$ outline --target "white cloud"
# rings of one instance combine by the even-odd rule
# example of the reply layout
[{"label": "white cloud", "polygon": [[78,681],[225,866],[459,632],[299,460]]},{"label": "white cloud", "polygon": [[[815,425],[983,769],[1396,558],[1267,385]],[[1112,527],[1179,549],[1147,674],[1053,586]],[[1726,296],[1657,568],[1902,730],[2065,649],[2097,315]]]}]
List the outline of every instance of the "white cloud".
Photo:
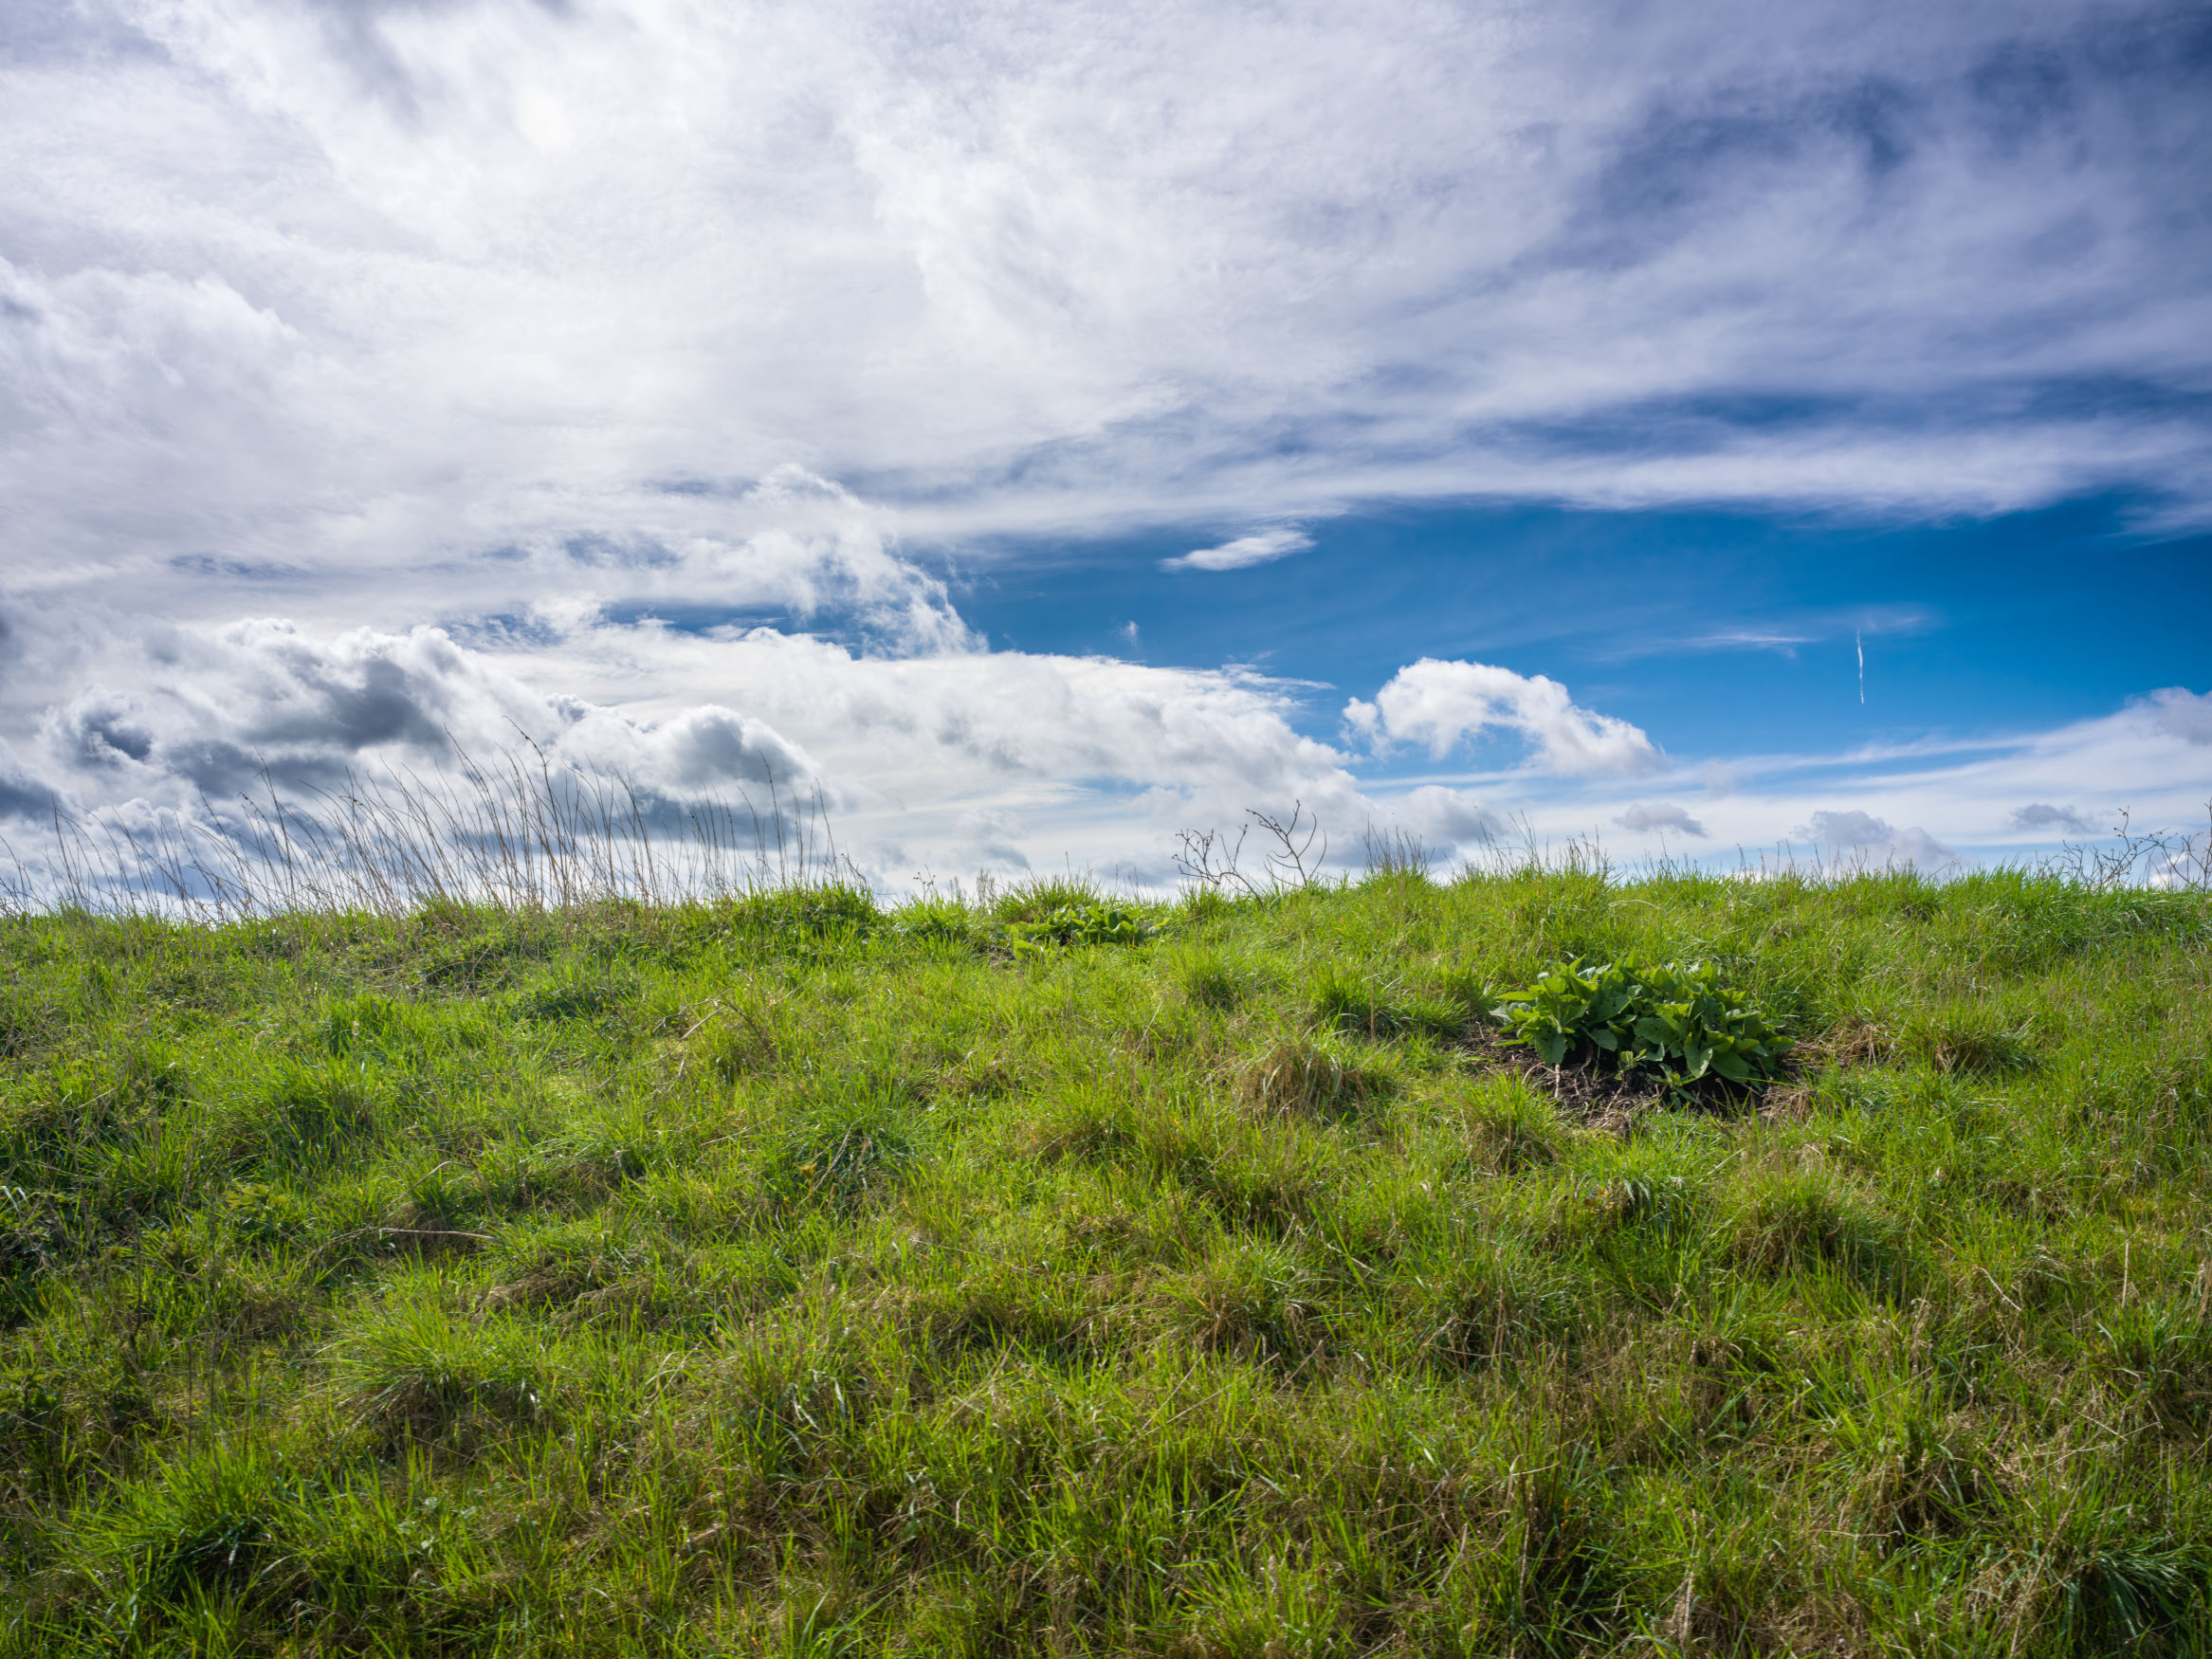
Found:
[{"label": "white cloud", "polygon": [[1811,813],[1810,822],[1793,832],[1837,852],[1880,853],[1882,862],[1910,865],[1930,872],[1957,865],[1958,853],[1917,826],[1900,830],[1861,810],[1821,810]]},{"label": "white cloud", "polygon": [[[1638,809],[1607,791],[1688,791],[1644,731],[1499,666],[1423,661],[1345,711],[1354,733],[1435,757],[1490,734],[1527,745],[1504,806],[1495,779],[1374,782],[1380,759],[1302,735],[1306,691],[1259,675],[983,650],[919,545],[976,566],[1023,536],[1203,523],[1257,528],[1169,562],[1201,572],[1289,556],[1320,516],[1376,500],[1552,497],[1606,503],[1752,501],[1984,511],[2125,485],[2201,520],[2212,450],[2188,401],[2212,372],[2211,228],[2187,213],[2210,107],[2174,11],[2048,0],[2012,8],[1566,6],[1489,14],[1423,0],[1378,8],[850,3],[768,9],[676,1],[86,0],[0,16],[0,813],[65,798],[133,811],[236,788],[262,766],[299,784],[532,735],[566,762],[620,767],[670,793],[803,774],[871,846],[1109,860],[1179,825],[1305,799],[1344,830],[1393,810],[1456,843],[1508,810],[1581,824]],[[1821,788],[1965,844],[2025,801],[2125,800],[2166,813],[2203,779],[2208,700],[2173,688],[2108,721],[2013,738],[1971,762],[1822,757]],[[1784,761],[1708,768],[1712,835],[1758,846],[1827,806]],[[1806,628],[1707,641],[1782,648]]]},{"label": "white cloud", "polygon": [[2212,693],[2197,695],[2178,686],[2154,692],[2149,699],[2159,729],[2197,745],[2212,745]]},{"label": "white cloud", "polygon": [[979,808],[961,814],[956,825],[955,852],[965,855],[963,862],[988,871],[1028,871],[1032,863],[1019,843],[1029,828],[1019,814],[998,808]]},{"label": "white cloud", "polygon": [[307,785],[330,785],[362,756],[376,753],[435,758],[454,742],[476,750],[505,750],[522,736],[550,738],[561,723],[548,702],[435,629],[391,635],[362,629],[332,639],[315,639],[280,621],[256,620],[211,630],[155,629],[139,641],[137,661],[120,652],[113,663],[136,683],[119,688],[95,681],[45,711],[39,723],[42,748],[78,784],[106,795],[158,789],[166,782],[222,798],[249,787],[265,773]]},{"label": "white cloud", "polygon": [[1891,853],[1896,861],[1913,866],[1925,871],[1940,870],[1956,865],[1959,861],[1956,850],[1938,841],[1925,830],[1916,827],[1906,830],[1892,843]]},{"label": "white cloud", "polygon": [[1575,706],[1565,686],[1542,675],[1526,677],[1492,665],[1423,659],[1398,671],[1370,702],[1355,699],[1344,709],[1346,727],[1380,747],[1397,743],[1422,744],[1439,760],[1460,743],[1492,730],[1515,732],[1529,744],[1528,766],[1541,771],[1566,775],[1651,772],[1663,763],[1659,751],[1643,732],[1626,721]]},{"label": "white cloud", "polygon": [[1476,796],[1466,791],[1433,784],[1417,786],[1388,804],[1386,821],[1431,844],[1464,853],[1491,844],[1504,834],[1508,827],[1498,814]]},{"label": "white cloud", "polygon": [[464,755],[497,765],[535,743],[554,771],[625,777],[656,801],[821,796],[846,842],[894,881],[910,874],[909,854],[956,869],[980,861],[1007,869],[1068,856],[1105,865],[1168,843],[1176,827],[1236,820],[1248,805],[1285,811],[1295,799],[1346,827],[1370,811],[1342,753],[1300,735],[1291,722],[1298,689],[1243,670],[1157,669],[1119,660],[960,650],[893,657],[766,628],[685,634],[659,625],[583,618],[472,647],[437,629],[317,635],[282,621],[148,629],[105,640],[94,677],[38,716],[36,773],[0,754],[0,814],[39,811],[59,795],[100,811],[193,810],[204,795],[220,807],[268,783],[296,799],[348,786],[356,775],[449,775]]},{"label": "white cloud", "polygon": [[1313,545],[1312,537],[1295,529],[1280,528],[1253,533],[1214,547],[1197,550],[1160,561],[1163,570],[1192,570],[1213,572],[1241,569],[1276,560]]},{"label": "white cloud", "polygon": [[1797,831],[1822,846],[1839,848],[1859,848],[1889,844],[1896,838],[1897,832],[1890,824],[1862,811],[1851,810],[1822,810],[1813,813],[1808,824]]},{"label": "white cloud", "polygon": [[1695,838],[1708,838],[1710,832],[1685,809],[1673,803],[1636,803],[1614,818],[1614,823],[1624,829],[1639,833],[1672,829]]},{"label": "white cloud", "polygon": [[651,747],[667,758],[668,775],[676,786],[704,790],[751,785],[772,789],[801,787],[817,776],[817,770],[805,753],[763,722],[712,704],[689,709],[651,734]]},{"label": "white cloud", "polygon": [[11,747],[0,741],[0,820],[27,818],[35,819],[50,817],[61,804],[61,796],[53,787],[26,768]]},{"label": "white cloud", "polygon": [[[785,556],[753,540],[746,489],[784,465],[859,482],[916,538],[1230,520],[1275,525],[1379,497],[1552,496],[1609,503],[1752,499],[1985,511],[2126,483],[2201,516],[2212,446],[2182,403],[2212,370],[2211,228],[2173,210],[2200,170],[2204,87],[2177,10],[2057,0],[2009,8],[1616,8],[1603,0],[1487,15],[1423,0],[1380,9],[982,4],[949,14],[911,0],[760,9],[664,0],[300,6],[276,0],[84,0],[0,64],[0,482],[9,502],[0,578],[24,591],[116,591],[179,619],[263,611],[396,628],[505,604],[583,537],[636,557],[585,584],[612,604],[713,602]],[[1256,557],[1296,533],[1275,528],[1184,556]]]},{"label": "white cloud", "polygon": [[[1405,777],[1397,763],[1317,741],[1298,729],[1311,688],[1246,671],[1158,668],[1123,661],[964,649],[899,657],[774,629],[686,630],[586,613],[472,643],[434,629],[323,633],[274,621],[98,632],[41,601],[26,603],[22,638],[69,641],[64,657],[18,661],[9,683],[33,672],[51,696],[22,751],[0,751],[0,807],[14,845],[27,846],[56,805],[109,812],[133,825],[232,800],[268,775],[294,800],[389,768],[450,777],[455,744],[494,760],[528,736],[555,770],[630,778],[665,826],[703,799],[821,797],[842,846],[893,889],[920,871],[1091,867],[1164,884],[1175,830],[1237,825],[1249,806],[1282,813],[1300,801],[1356,866],[1360,825],[1392,826],[1467,857],[1509,830],[1559,842],[1601,820],[1639,835],[1665,827],[1749,852],[1810,839],[1828,854],[1944,868],[2048,841],[2055,824],[2020,804],[2095,798],[2131,806],[2136,824],[2171,830],[2198,818],[2212,783],[2207,749],[2167,730],[2148,700],[2093,721],[1957,748],[1735,758],[1733,789],[1689,811],[1651,793],[1694,787],[1696,764],[1642,775],[1585,764],[1610,741],[1630,760],[1644,752],[1555,689],[1492,669],[1472,683],[1487,697],[1472,712],[1530,742],[1531,763],[1508,774]],[[1368,702],[1370,731],[1417,743],[1468,725],[1464,675],[1429,683],[1414,664]]]}]

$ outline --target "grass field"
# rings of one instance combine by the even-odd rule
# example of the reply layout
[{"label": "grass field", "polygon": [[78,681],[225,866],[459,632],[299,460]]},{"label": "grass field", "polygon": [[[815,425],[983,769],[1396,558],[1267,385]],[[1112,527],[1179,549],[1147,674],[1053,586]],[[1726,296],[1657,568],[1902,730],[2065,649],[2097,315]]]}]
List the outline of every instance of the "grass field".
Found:
[{"label": "grass field", "polygon": [[[1268,900],[1155,908],[1140,939],[1066,946],[1020,929],[1071,896],[1033,887],[982,910],[815,889],[698,906],[278,919],[210,929],[59,915],[0,925],[0,1649],[11,1652],[1541,1654],[1573,1652],[2184,1653],[2212,1649],[2212,902],[2031,877],[1615,881],[1573,867],[1433,883],[1403,873]],[[1484,1019],[1494,996],[1565,958],[1634,952],[1718,965],[1796,1040],[1791,1074],[1758,1098],[1639,1099],[1514,1059]]]}]

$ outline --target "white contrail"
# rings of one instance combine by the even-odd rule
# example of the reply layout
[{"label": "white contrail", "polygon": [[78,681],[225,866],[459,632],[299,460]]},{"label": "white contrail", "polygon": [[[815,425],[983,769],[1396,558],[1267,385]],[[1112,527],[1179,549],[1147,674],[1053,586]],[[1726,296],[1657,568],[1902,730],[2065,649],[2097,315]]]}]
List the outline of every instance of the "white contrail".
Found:
[{"label": "white contrail", "polygon": [[1864,687],[1864,663],[1863,637],[1860,630],[1855,629],[1855,646],[1856,649],[1857,659],[1859,701],[1863,707],[1865,702]]}]

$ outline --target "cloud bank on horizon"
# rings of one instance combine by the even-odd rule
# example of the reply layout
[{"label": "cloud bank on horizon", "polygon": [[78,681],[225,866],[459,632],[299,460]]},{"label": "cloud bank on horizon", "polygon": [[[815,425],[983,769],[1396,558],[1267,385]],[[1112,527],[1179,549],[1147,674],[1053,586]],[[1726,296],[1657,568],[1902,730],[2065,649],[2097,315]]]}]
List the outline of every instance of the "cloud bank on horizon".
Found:
[{"label": "cloud bank on horizon", "polygon": [[1434,657],[1325,695],[1292,673],[990,649],[962,615],[947,560],[984,572],[1029,541],[1162,527],[1190,536],[1160,579],[1205,586],[1263,566],[1292,581],[1316,525],[1379,501],[1545,499],[1632,510],[1696,501],[1928,519],[2122,492],[2153,520],[2202,526],[2212,508],[2212,19],[2189,5],[1503,7],[925,6],[887,1],[796,9],[655,0],[17,0],[0,26],[0,811],[27,820],[56,804],[188,812],[265,768],[304,789],[377,760],[421,764],[524,733],[568,762],[622,769],[671,796],[780,778],[818,782],[885,876],[927,863],[1143,860],[1172,828],[1291,799],[1472,848],[1520,810],[1549,825],[1761,847],[1795,830],[1822,847],[1936,863],[1964,848],[2046,845],[2129,800],[2178,812],[2212,774],[2212,701],[2171,686],[2098,720],[1910,755],[1730,757],[1732,786],[1546,675]]}]

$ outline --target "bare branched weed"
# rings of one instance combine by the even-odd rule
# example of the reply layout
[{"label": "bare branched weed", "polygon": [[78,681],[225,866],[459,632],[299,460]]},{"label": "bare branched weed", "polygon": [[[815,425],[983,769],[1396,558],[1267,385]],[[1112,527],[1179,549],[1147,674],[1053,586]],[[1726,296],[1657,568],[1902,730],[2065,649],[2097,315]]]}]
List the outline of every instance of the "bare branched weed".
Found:
[{"label": "bare branched weed", "polygon": [[2212,800],[2206,803],[2208,829],[2192,833],[2133,830],[2130,811],[2123,810],[2106,843],[2066,843],[2059,853],[2045,861],[2044,867],[2092,890],[2104,891],[2139,884],[2186,891],[2212,892]]},{"label": "bare branched weed", "polygon": [[[1184,830],[1179,833],[1179,850],[1172,860],[1178,872],[1197,890],[1256,899],[1303,890],[1320,884],[1329,844],[1315,816],[1307,813],[1300,799],[1286,816],[1247,809],[1251,823],[1238,827],[1233,838],[1227,831]],[[1263,831],[1258,875],[1249,874],[1239,864],[1252,830]]]}]

